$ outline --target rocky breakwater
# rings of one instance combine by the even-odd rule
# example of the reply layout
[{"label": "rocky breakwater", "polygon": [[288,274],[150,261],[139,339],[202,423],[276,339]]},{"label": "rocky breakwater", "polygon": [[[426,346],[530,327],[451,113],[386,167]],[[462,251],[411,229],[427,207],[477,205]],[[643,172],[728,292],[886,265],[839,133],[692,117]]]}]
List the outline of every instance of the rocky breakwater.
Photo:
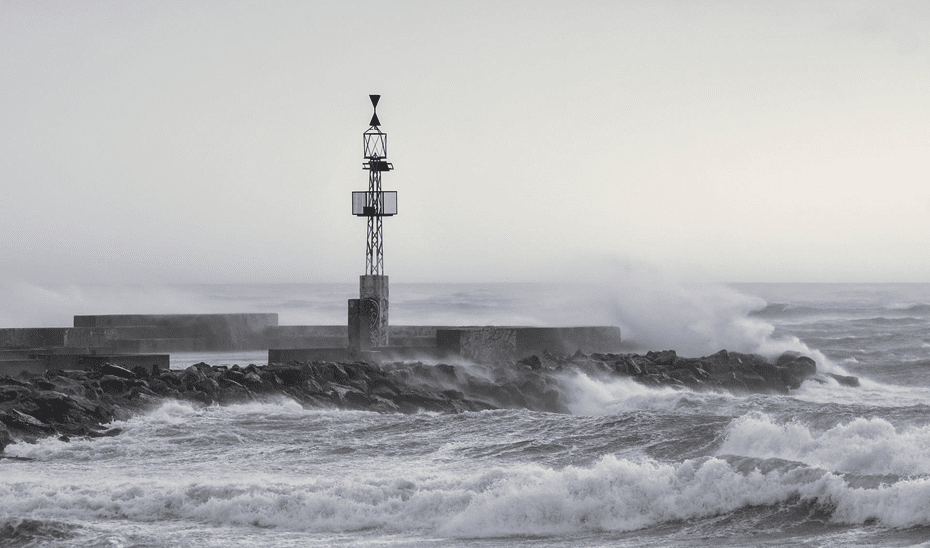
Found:
[{"label": "rocky breakwater", "polygon": [[[746,354],[722,350],[713,355],[697,358],[686,358],[678,356],[672,349],[643,355],[633,354],[577,354],[568,360],[555,358],[558,367],[573,365],[590,374],[628,376],[640,383],[652,386],[673,386],[686,387],[696,391],[721,390],[737,393],[788,394],[790,389],[797,389],[807,379],[824,384],[831,378],[841,385],[859,387],[859,378],[828,373],[818,375],[815,360],[795,352],[786,352],[773,361],[756,354]],[[546,361],[534,356],[519,362],[542,367]],[[553,362],[551,355],[548,361]]]},{"label": "rocky breakwater", "polygon": [[[240,367],[211,366],[202,362],[179,372],[138,367],[132,370],[109,364],[85,371],[52,371],[28,379],[0,377],[0,451],[15,439],[33,441],[40,437],[55,436],[66,441],[73,437],[116,436],[120,430],[103,426],[156,406],[167,397],[206,405],[238,403],[284,396],[311,407],[331,407],[387,412],[411,413],[420,411],[457,412],[509,408],[521,408],[548,412],[569,413],[572,380],[579,375],[608,380],[623,377],[651,386],[668,386],[700,391],[723,390],[732,392],[786,394],[808,379],[827,383],[827,378],[818,374],[813,359],[790,352],[773,361],[754,355],[723,351],[703,358],[681,358],[673,350],[638,354],[577,354],[571,356],[535,355],[511,363],[458,365],[399,362],[386,364],[313,362]],[[831,375],[838,382],[852,386],[859,384],[856,378]]]}]

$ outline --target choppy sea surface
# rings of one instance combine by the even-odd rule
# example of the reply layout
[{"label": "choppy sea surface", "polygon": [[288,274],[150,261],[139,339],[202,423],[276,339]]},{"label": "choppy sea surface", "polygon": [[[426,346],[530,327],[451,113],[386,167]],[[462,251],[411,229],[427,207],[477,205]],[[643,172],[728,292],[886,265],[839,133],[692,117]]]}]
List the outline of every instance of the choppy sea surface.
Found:
[{"label": "choppy sea surface", "polygon": [[[571,377],[570,416],[515,409],[453,415],[425,413],[406,415],[304,408],[284,398],[224,408],[169,401],[156,410],[115,424],[124,432],[113,438],[12,444],[4,454],[33,460],[0,459],[0,546],[468,546],[930,546],[930,284],[778,284],[684,285],[640,281],[595,287],[521,284],[392,284],[392,324],[620,325],[629,351],[673,349],[686,356],[701,356],[724,349],[773,355],[792,348],[816,358],[818,369],[859,376],[860,388],[809,382],[787,396],[741,396],[646,388],[624,378],[607,384],[582,376]],[[136,287],[72,286],[24,290],[10,285],[0,288],[10,294],[0,315],[8,324],[69,325],[71,314],[149,312],[280,312],[282,324],[344,324],[345,301],[357,288],[347,284]],[[259,355],[207,357],[213,360],[262,360]],[[16,308],[37,292],[45,298],[37,306]],[[178,356],[174,368],[204,356]]]}]

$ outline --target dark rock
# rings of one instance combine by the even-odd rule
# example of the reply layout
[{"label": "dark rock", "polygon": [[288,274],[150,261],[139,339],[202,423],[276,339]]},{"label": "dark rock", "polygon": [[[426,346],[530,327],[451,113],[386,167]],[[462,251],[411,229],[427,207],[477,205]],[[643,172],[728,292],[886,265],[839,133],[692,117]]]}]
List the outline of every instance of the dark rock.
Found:
[{"label": "dark rock", "polygon": [[32,380],[32,384],[40,390],[53,390],[56,386],[43,378],[39,377]]},{"label": "dark rock", "polygon": [[32,396],[32,400],[37,408],[33,416],[44,423],[62,422],[66,422],[66,417],[74,406],[69,396],[58,392],[42,390],[36,393]]},{"label": "dark rock", "polygon": [[18,431],[33,435],[46,435],[54,433],[54,429],[40,421],[31,415],[20,411],[16,409],[12,409],[7,412],[0,412],[0,422],[9,429],[14,431]]},{"label": "dark rock", "polygon": [[164,371],[156,378],[163,382],[167,385],[176,389],[182,386],[182,382],[179,376],[172,372],[168,371]]},{"label": "dark rock", "polygon": [[789,388],[795,389],[799,387],[804,380],[816,374],[816,362],[810,358],[805,356],[798,356],[789,361],[782,360],[781,356],[776,363],[781,365],[787,369],[788,373],[788,379],[787,384]]},{"label": "dark rock", "polygon": [[18,385],[0,385],[0,403],[9,402],[14,402],[30,395],[34,392],[34,389]]},{"label": "dark rock", "polygon": [[777,359],[775,365],[779,366],[783,366],[787,365],[787,363],[792,361],[801,356],[800,352],[792,351],[787,351],[780,355]]},{"label": "dark rock", "polygon": [[2,424],[0,424],[0,453],[3,453],[5,447],[15,442],[8,429]]},{"label": "dark rock", "polygon": [[539,357],[535,355],[531,355],[520,360],[516,363],[527,366],[534,370],[542,369],[542,362]]},{"label": "dark rock", "polygon": [[240,384],[244,383],[245,375],[237,366],[233,366],[225,375],[225,378]]},{"label": "dark rock", "polygon": [[270,371],[265,370],[258,373],[263,386],[273,388],[283,386],[283,383],[279,377],[275,373]]},{"label": "dark rock", "polygon": [[434,371],[438,377],[447,380],[455,380],[457,377],[456,372],[454,366],[449,365],[445,364],[438,364],[434,367]]},{"label": "dark rock", "polygon": [[686,368],[676,369],[668,373],[668,376],[683,383],[683,384],[688,385],[697,384],[698,380],[694,374],[690,370]]},{"label": "dark rock", "polygon": [[79,380],[62,376],[54,376],[49,378],[49,381],[53,386],[52,390],[74,396],[85,396],[86,392],[84,384]]},{"label": "dark rock", "polygon": [[28,382],[20,381],[8,376],[0,376],[0,385],[9,386],[13,385],[18,386],[24,386],[28,387],[32,385]]},{"label": "dark rock", "polygon": [[211,378],[204,378],[194,384],[192,389],[207,394],[211,400],[215,400],[220,387],[217,381]]},{"label": "dark rock", "polygon": [[284,386],[292,387],[302,384],[304,380],[308,377],[302,373],[300,366],[281,366],[273,367],[269,366],[265,371],[272,371],[280,380]]},{"label": "dark rock", "polygon": [[152,368],[147,368],[141,365],[138,365],[131,370],[134,376],[141,379],[152,379],[153,375],[157,375],[157,370],[153,372]]},{"label": "dark rock", "polygon": [[100,368],[100,377],[108,375],[119,377],[126,379],[134,379],[136,375],[131,371],[120,366],[108,363],[104,363]]},{"label": "dark rock", "polygon": [[654,351],[647,352],[646,357],[648,359],[657,365],[668,366],[672,366],[675,362],[677,358],[677,353],[673,350],[663,350],[665,351],[653,352]]},{"label": "dark rock", "polygon": [[826,373],[826,375],[834,379],[841,385],[849,387],[860,387],[860,382],[858,377],[852,376],[845,376],[832,373]]},{"label": "dark rock", "polygon": [[400,390],[394,383],[386,379],[376,379],[370,384],[369,388],[371,394],[388,399],[392,398],[398,394]]},{"label": "dark rock", "polygon": [[692,373],[695,378],[703,381],[709,378],[709,372],[703,369],[698,365],[692,362],[686,364],[685,368]]},{"label": "dark rock", "polygon": [[465,398],[465,395],[461,392],[457,390],[445,390],[440,393],[447,398],[453,400],[461,400]]},{"label": "dark rock", "polygon": [[250,371],[244,375],[243,384],[253,390],[261,389],[262,381],[261,376],[256,373]]},{"label": "dark rock", "polygon": [[129,385],[126,378],[112,375],[104,375],[99,380],[99,385],[103,392],[110,394],[120,394],[125,392],[129,387]]},{"label": "dark rock", "polygon": [[732,370],[729,354],[726,350],[722,350],[714,354],[700,359],[700,367],[709,373],[712,374],[726,373]]},{"label": "dark rock", "polygon": [[635,360],[631,358],[627,358],[626,363],[626,371],[629,376],[639,376],[644,374],[644,370],[637,364]]}]

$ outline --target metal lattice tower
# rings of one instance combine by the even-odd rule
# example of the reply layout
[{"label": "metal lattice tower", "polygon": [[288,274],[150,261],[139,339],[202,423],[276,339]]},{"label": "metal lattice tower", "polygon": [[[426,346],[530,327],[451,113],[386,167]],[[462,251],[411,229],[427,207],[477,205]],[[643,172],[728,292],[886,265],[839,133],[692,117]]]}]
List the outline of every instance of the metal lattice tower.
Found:
[{"label": "metal lattice tower", "polygon": [[381,95],[369,95],[374,109],[369,129],[363,133],[364,163],[362,168],[369,171],[369,180],[368,191],[353,192],[353,215],[367,217],[366,275],[382,275],[384,270],[383,259],[383,244],[382,217],[397,215],[397,193],[393,191],[382,191],[381,172],[394,170],[392,164],[386,161],[387,155],[387,134],[381,130],[376,108]]}]

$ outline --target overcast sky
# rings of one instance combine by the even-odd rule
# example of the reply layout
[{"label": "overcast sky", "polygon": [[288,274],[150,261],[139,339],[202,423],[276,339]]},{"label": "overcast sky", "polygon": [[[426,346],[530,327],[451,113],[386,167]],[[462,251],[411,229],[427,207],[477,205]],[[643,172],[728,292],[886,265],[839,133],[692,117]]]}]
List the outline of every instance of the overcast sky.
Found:
[{"label": "overcast sky", "polygon": [[399,215],[384,221],[385,269],[393,281],[530,281],[610,275],[635,265],[699,281],[930,281],[930,2],[714,2],[680,1],[527,2],[117,1],[48,2],[0,0],[0,279],[36,282],[350,282],[364,272],[365,221],[350,215],[350,191],[366,189],[361,136],[371,115],[368,93],[382,94],[378,110],[395,170],[384,175],[384,189],[399,192]]}]

